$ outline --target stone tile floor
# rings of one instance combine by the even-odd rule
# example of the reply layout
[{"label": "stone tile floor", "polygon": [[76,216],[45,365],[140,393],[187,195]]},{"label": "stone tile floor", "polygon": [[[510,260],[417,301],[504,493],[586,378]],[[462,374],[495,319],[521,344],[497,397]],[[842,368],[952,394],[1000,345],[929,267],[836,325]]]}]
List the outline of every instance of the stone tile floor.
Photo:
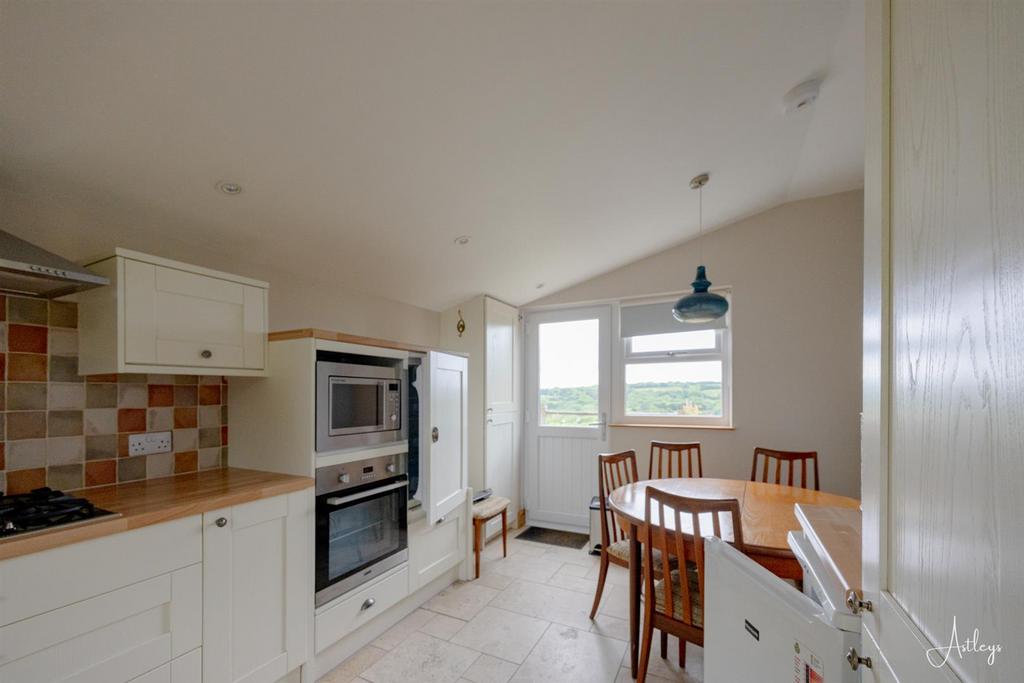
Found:
[{"label": "stone tile floor", "polygon": [[[509,538],[509,556],[502,559],[500,537],[484,548],[480,579],[450,586],[319,680],[323,683],[410,683],[466,683],[496,683],[542,681],[602,683],[624,683],[632,680],[628,666],[628,572],[611,565],[598,616],[592,622],[589,617],[598,571],[598,559],[583,550],[573,550]],[[688,644],[686,671],[678,667],[675,638],[670,638],[668,660],[659,658],[656,638],[648,679],[654,683],[670,682],[701,683],[703,649]]]}]

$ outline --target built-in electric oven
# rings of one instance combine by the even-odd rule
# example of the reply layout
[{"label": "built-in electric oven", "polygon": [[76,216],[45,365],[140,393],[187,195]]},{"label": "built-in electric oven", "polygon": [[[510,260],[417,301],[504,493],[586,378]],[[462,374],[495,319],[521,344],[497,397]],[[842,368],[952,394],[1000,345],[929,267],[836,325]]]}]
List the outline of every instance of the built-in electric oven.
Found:
[{"label": "built-in electric oven", "polygon": [[364,358],[341,356],[345,362],[333,360],[338,354],[319,356],[316,365],[316,451],[324,452],[406,440],[406,376],[400,362],[393,359]]},{"label": "built-in electric oven", "polygon": [[315,603],[318,607],[408,560],[407,532],[408,482],[404,454],[395,454],[316,469]]}]

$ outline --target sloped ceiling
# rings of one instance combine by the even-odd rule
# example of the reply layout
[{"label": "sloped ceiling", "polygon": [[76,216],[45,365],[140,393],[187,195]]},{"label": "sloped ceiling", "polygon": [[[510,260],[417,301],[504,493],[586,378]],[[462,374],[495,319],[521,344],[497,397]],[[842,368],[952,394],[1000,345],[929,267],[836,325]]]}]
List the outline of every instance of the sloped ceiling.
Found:
[{"label": "sloped ceiling", "polygon": [[[863,93],[862,10],[859,0],[672,2],[205,2],[45,2],[7,0],[0,7],[0,187],[5,229],[75,259],[91,258],[119,245],[168,256],[195,250],[249,264],[247,275],[259,276],[262,267],[439,310],[482,291],[520,304],[691,238],[696,232],[696,196],[686,187],[690,176],[707,169],[713,178],[705,193],[705,225],[713,227],[788,201],[862,186]],[[810,109],[786,116],[781,95],[808,77],[824,77],[820,100]],[[241,183],[243,194],[228,197],[215,188],[222,179]],[[472,237],[467,246],[453,244],[460,234]]]}]

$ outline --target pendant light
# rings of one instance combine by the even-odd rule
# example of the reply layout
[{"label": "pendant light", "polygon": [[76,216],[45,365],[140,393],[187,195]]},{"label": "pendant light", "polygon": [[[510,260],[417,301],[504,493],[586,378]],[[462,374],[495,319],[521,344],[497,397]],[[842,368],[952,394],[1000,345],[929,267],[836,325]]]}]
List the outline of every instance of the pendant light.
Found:
[{"label": "pendant light", "polygon": [[[724,297],[708,291],[712,283],[706,279],[706,269],[704,265],[698,265],[695,279],[692,283],[693,292],[679,299],[673,307],[673,315],[675,319],[683,323],[694,324],[702,324],[711,322],[722,317],[727,313],[729,306],[728,302]],[[702,261],[702,190],[709,180],[709,175],[705,173],[693,178],[690,182],[690,188],[698,191],[699,203],[699,229],[698,240],[700,261]]]}]

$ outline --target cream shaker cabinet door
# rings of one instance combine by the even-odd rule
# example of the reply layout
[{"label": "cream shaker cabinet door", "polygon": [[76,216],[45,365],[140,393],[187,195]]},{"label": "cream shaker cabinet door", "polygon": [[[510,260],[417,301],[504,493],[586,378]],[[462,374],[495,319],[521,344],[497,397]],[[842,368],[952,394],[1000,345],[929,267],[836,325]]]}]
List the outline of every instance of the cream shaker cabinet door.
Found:
[{"label": "cream shaker cabinet door", "polygon": [[124,312],[124,362],[128,364],[253,369],[264,368],[266,291],[258,287],[126,258],[123,262]]},{"label": "cream shaker cabinet door", "polygon": [[309,644],[309,623],[313,608],[311,555],[312,491],[308,490],[205,513],[203,517],[203,628],[202,667],[204,683],[274,683],[307,660]]}]

